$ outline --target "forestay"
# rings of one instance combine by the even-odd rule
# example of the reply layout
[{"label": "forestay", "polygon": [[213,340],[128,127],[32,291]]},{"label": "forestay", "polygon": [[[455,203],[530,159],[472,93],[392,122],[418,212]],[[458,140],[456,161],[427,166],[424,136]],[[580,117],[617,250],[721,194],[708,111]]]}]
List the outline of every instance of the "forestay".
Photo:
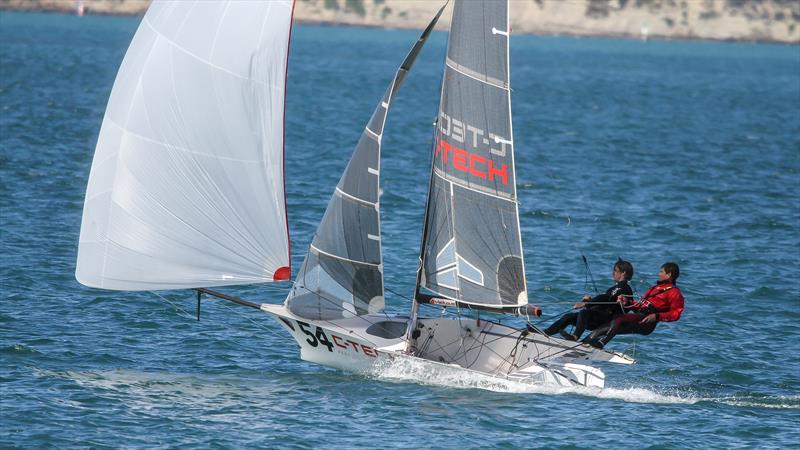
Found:
[{"label": "forestay", "polygon": [[290,278],[289,240],[286,217],[283,170],[285,81],[293,2],[289,0],[249,1],[154,1],[142,21],[122,63],[111,94],[97,144],[85,200],[75,277],[84,285],[108,289],[143,290],[245,284]]},{"label": "forestay", "polygon": [[433,162],[421,252],[421,263],[416,297],[419,302],[447,302],[486,308],[508,308],[528,304],[516,196],[510,101],[508,47],[508,6],[506,1],[477,2],[456,0],[449,38],[439,112],[434,135]]},{"label": "forestay", "polygon": [[298,316],[310,319],[330,320],[380,312],[384,306],[384,295],[379,202],[381,142],[388,110],[399,88],[443,11],[443,6],[421,35],[400,66],[363,132],[352,156],[336,188],[310,246],[305,260],[296,278],[295,284],[286,301],[287,308]]}]

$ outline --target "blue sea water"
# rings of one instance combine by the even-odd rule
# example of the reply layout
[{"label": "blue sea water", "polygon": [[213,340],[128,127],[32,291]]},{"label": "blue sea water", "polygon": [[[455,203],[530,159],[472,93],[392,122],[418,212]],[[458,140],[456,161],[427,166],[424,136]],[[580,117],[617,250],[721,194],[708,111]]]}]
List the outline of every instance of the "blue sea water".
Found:
[{"label": "blue sea water", "polygon": [[[89,289],[75,282],[74,270],[83,196],[97,134],[114,77],[139,18],[0,13],[0,447],[412,448],[799,448],[800,404],[800,47],[746,43],[660,42],[513,36],[511,53],[515,144],[521,219],[530,295],[545,311],[544,325],[591,287],[580,256],[585,253],[600,289],[610,283],[610,266],[618,255],[634,261],[639,294],[654,280],[660,264],[670,259],[680,263],[687,306],[680,322],[659,325],[653,336],[619,336],[612,347],[636,353],[637,366],[606,366],[607,388],[599,391],[482,383],[471,379],[436,379],[410,367],[367,378],[299,361],[295,343],[262,313],[207,300],[197,323],[192,292],[128,293]],[[293,34],[287,97],[287,179],[294,265],[298,265],[363,125],[418,32],[296,26]],[[404,312],[413,286],[430,159],[431,122],[436,113],[446,34],[435,33],[395,102],[384,139],[382,218],[389,311]],[[250,285],[229,291],[255,301],[280,303],[286,289]]]}]

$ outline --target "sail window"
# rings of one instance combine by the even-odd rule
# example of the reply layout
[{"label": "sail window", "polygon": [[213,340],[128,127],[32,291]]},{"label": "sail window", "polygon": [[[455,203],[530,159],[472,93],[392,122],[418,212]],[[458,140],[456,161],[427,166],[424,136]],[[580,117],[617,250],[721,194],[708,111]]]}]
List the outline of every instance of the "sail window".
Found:
[{"label": "sail window", "polygon": [[484,286],[484,277],[482,272],[475,266],[470,263],[460,256],[458,256],[458,276],[477,285]]},{"label": "sail window", "polygon": [[352,298],[352,294],[346,288],[341,285],[329,274],[318,265],[306,272],[304,277],[298,280],[306,290],[313,292],[318,292],[323,299],[330,298],[330,301],[338,304],[340,301],[332,299],[345,299]]},{"label": "sail window", "polygon": [[435,278],[435,283],[440,286],[454,290],[458,290],[457,284],[456,273],[456,269],[454,266],[453,268],[436,273]]},{"label": "sail window", "polygon": [[454,239],[451,239],[445,246],[437,255],[436,260],[436,266],[437,270],[442,270],[447,268],[456,264],[455,241]]}]

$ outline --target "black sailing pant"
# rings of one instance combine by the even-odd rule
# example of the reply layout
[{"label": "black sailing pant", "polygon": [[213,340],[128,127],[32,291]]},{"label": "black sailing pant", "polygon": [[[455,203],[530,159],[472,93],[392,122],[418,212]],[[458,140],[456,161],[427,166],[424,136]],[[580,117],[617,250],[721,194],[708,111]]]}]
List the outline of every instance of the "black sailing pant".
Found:
[{"label": "black sailing pant", "polygon": [[578,339],[583,333],[585,329],[593,330],[603,325],[610,320],[610,316],[603,312],[585,308],[577,312],[569,313],[565,314],[550,326],[543,331],[549,336],[553,335],[570,325],[576,326],[572,334]]},{"label": "black sailing pant", "polygon": [[614,338],[617,334],[635,334],[648,335],[652,333],[656,326],[657,322],[645,323],[640,323],[642,319],[649,315],[646,313],[628,313],[615,316],[607,325],[597,328],[587,337],[586,341],[593,341],[601,343],[604,346]]}]

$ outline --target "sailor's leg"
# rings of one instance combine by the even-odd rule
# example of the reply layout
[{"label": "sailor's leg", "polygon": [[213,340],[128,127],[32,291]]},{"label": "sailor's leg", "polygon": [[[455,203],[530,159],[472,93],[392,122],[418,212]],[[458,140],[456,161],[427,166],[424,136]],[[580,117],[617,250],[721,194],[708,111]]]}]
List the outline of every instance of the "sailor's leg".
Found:
[{"label": "sailor's leg", "polygon": [[617,334],[638,334],[647,335],[651,333],[655,327],[655,322],[646,324],[640,323],[643,318],[646,317],[646,314],[634,313],[628,313],[620,325],[616,333]]},{"label": "sailor's leg", "polygon": [[630,332],[631,333],[639,334],[643,335],[647,335],[651,334],[654,330],[656,326],[657,322],[653,322],[649,323],[644,324],[640,323],[635,324]]},{"label": "sailor's leg", "polygon": [[592,333],[583,340],[584,343],[589,343],[591,346],[593,342],[596,342],[608,332],[611,326],[611,320],[605,324],[594,329]]},{"label": "sailor's leg", "polygon": [[602,337],[595,342],[599,348],[602,348],[606,345],[618,334],[625,334],[636,333],[639,326],[639,322],[646,316],[642,314],[632,313],[617,316],[612,320],[608,332]]},{"label": "sailor's leg", "polygon": [[577,316],[575,328],[572,334],[574,338],[574,340],[578,340],[583,333],[590,319],[590,315],[592,314],[589,309],[585,308],[579,312]]},{"label": "sailor's leg", "polygon": [[563,329],[567,326],[575,323],[577,319],[578,313],[568,313],[565,314],[555,322],[543,331],[546,335],[551,336],[557,333]]}]

